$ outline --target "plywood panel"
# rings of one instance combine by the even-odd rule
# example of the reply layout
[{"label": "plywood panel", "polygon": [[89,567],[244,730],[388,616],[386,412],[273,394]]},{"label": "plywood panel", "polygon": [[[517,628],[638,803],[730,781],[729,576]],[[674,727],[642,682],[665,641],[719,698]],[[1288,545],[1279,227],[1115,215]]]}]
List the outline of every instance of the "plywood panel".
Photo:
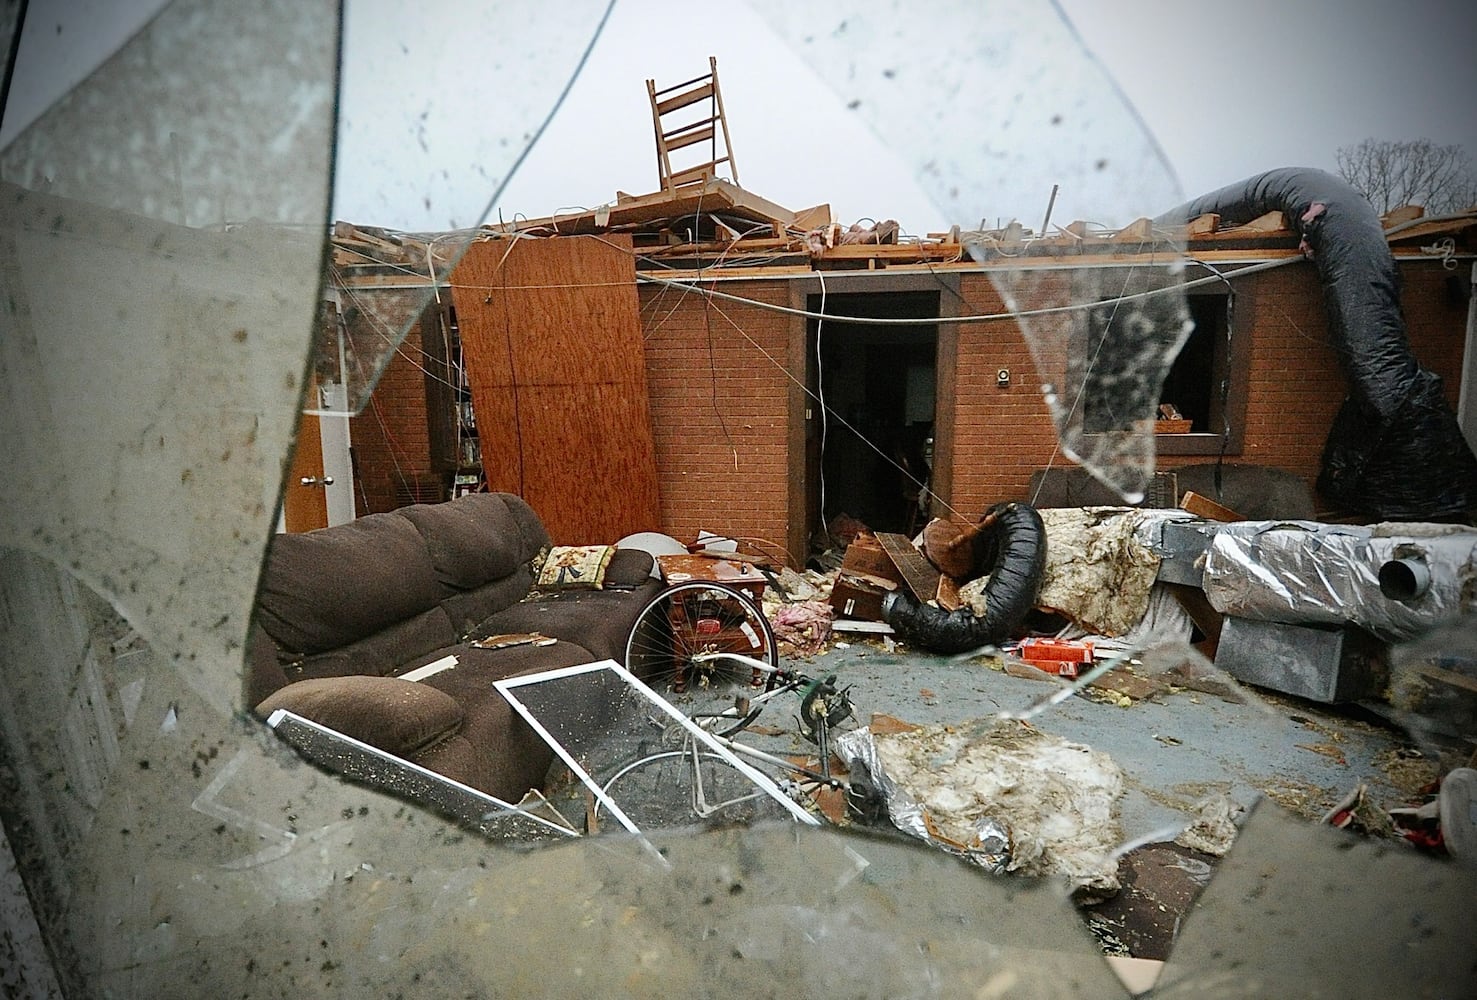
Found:
[{"label": "plywood panel", "polygon": [[631,532],[656,529],[660,512],[633,257],[629,237],[568,237],[472,243],[454,275],[454,295],[489,488],[522,495],[537,511],[557,544],[611,541]]}]

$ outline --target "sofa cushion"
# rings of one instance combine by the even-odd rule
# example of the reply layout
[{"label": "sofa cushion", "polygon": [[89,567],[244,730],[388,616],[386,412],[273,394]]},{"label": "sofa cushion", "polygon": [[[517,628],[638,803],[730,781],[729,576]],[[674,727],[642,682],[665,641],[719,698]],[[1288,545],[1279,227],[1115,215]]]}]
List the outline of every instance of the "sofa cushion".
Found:
[{"label": "sofa cushion", "polygon": [[258,619],[269,635],[288,653],[312,654],[342,647],[435,606],[450,591],[440,583],[423,539],[413,524],[396,513],[370,515],[351,522],[305,533],[276,535],[270,547],[258,595]]},{"label": "sofa cushion", "polygon": [[520,497],[510,494],[502,494],[508,511],[519,528],[524,552],[528,553],[526,558],[530,558],[539,551],[550,547],[553,543],[544,524],[532,507]]},{"label": "sofa cushion", "polygon": [[255,710],[264,718],[282,708],[402,758],[414,756],[456,732],[465,719],[465,711],[453,696],[432,687],[396,678],[357,676],[309,679],[287,685],[265,699]]},{"label": "sofa cushion", "polygon": [[420,504],[402,508],[396,512],[411,522],[423,537],[438,580],[456,590],[470,590],[506,576],[538,551],[538,545],[530,549],[518,521],[509,510],[506,494],[469,494],[449,502],[434,504]]},{"label": "sofa cushion", "polygon": [[438,606],[413,617],[394,624],[366,638],[337,649],[291,660],[283,668],[288,681],[354,675],[387,676],[401,672],[398,668],[407,662],[455,643],[459,638],[444,610]]},{"label": "sofa cushion", "polygon": [[457,736],[436,745],[416,759],[416,763],[509,802],[517,802],[529,788],[541,787],[555,753],[510,706],[491,684],[496,679],[590,662],[594,657],[584,647],[567,641],[544,647],[522,646],[487,651],[461,645],[452,650],[460,661],[457,667],[437,673],[421,683],[443,690],[465,707],[467,719]]},{"label": "sofa cushion", "polygon": [[411,618],[395,624],[367,638],[343,647],[340,652],[362,658],[366,668],[358,672],[385,675],[397,672],[400,665],[427,653],[455,643],[460,636],[442,607],[437,606]]},{"label": "sofa cushion", "polygon": [[457,592],[440,602],[458,638],[465,637],[480,622],[489,616],[519,602],[528,594],[533,580],[533,575],[529,565],[523,564],[508,576],[470,591]]},{"label": "sofa cushion", "polygon": [[566,590],[539,595],[497,612],[480,622],[472,634],[477,637],[497,634],[535,632],[581,644],[594,654],[591,659],[611,658],[624,663],[626,640],[635,618],[650,600],[663,586],[659,580],[650,579],[632,591],[614,591]]}]

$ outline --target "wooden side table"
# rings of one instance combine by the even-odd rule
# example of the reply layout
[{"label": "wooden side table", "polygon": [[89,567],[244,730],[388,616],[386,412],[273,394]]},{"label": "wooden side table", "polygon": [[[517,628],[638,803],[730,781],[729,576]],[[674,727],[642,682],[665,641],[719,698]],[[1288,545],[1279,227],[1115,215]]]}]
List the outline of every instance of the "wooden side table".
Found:
[{"label": "wooden side table", "polygon": [[671,584],[696,580],[721,582],[738,588],[746,592],[757,604],[761,602],[767,581],[755,566],[740,560],[731,560],[695,555],[663,555],[656,557],[662,578],[667,584]]},{"label": "wooden side table", "polygon": [[[673,652],[673,690],[677,693],[685,692],[693,654],[701,651],[734,653],[760,658],[765,656],[765,640],[750,622],[748,615],[737,600],[717,589],[707,590],[695,587],[672,596],[667,613],[667,621],[671,629]],[[749,597],[761,615],[766,579],[754,566],[742,561],[719,559],[694,555],[665,555],[656,557],[662,578],[668,585],[716,582],[735,588]],[[752,684],[761,687],[765,678],[757,669],[751,679]]]}]

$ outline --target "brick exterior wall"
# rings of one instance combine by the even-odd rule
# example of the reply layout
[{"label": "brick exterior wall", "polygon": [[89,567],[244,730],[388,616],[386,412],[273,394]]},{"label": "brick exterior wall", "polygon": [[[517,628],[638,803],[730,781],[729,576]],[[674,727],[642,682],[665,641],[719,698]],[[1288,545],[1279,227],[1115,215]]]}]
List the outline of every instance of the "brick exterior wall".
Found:
[{"label": "brick exterior wall", "polygon": [[1449,271],[1434,262],[1402,266],[1402,309],[1407,325],[1407,334],[1417,359],[1426,367],[1443,377],[1446,397],[1454,409],[1459,400],[1466,327],[1469,307],[1464,298],[1454,292],[1451,285],[1461,283],[1461,275],[1470,273],[1470,265],[1464,264],[1455,271]]},{"label": "brick exterior wall", "polygon": [[[789,486],[788,412],[790,381],[783,369],[790,341],[793,318],[778,312],[643,284],[641,310],[661,509],[661,530],[686,542],[703,529],[761,538],[784,548],[789,524]],[[783,279],[721,286],[746,298],[789,306],[789,286]]]},{"label": "brick exterior wall", "polygon": [[441,477],[432,471],[422,350],[421,325],[414,325],[389,363],[363,412],[350,420],[350,436],[356,476],[355,504],[359,515],[389,511],[413,502],[417,497],[429,499]]},{"label": "brick exterior wall", "polygon": [[[1263,465],[1293,472],[1314,485],[1327,431],[1349,388],[1329,340],[1321,287],[1312,264],[1298,263],[1238,280],[1233,336],[1249,338],[1251,364],[1231,377],[1244,380],[1247,396],[1243,450],[1226,455],[1226,462]],[[1041,381],[1015,322],[960,327],[959,344],[953,506],[962,513],[977,512],[995,501],[1027,497],[1031,473],[1051,461],[1054,467],[1071,464],[1059,453],[1052,459],[1055,438],[1041,393]],[[1434,262],[1401,263],[1402,305],[1409,340],[1417,361],[1442,377],[1453,408],[1459,395],[1467,306],[1445,288],[1450,273]],[[987,276],[965,274],[960,286],[970,312],[998,312],[1003,304]],[[1155,467],[1166,468],[1215,461],[1215,455],[1160,455]],[[1011,386],[1001,389],[994,384],[997,368],[1011,368]],[[1043,284],[1044,300],[1056,301],[1061,289]]]},{"label": "brick exterior wall", "polygon": [[[1295,473],[1314,485],[1328,429],[1350,388],[1329,339],[1321,289],[1313,266],[1298,264],[1247,279],[1245,291],[1238,291],[1237,308],[1244,300],[1251,315],[1250,323],[1238,323],[1237,335],[1250,335],[1252,352],[1247,385],[1246,437],[1244,451],[1228,460],[1274,467]],[[1447,398],[1454,409],[1459,396],[1467,307],[1449,296],[1445,288],[1446,271],[1433,261],[1401,264],[1402,308],[1411,349],[1419,363],[1442,377]],[[1164,459],[1164,466],[1207,460],[1203,458],[1177,457]]]},{"label": "brick exterior wall", "polygon": [[[804,379],[804,322],[795,316],[643,284],[640,299],[663,531],[685,541],[703,528],[765,539],[783,548],[791,537],[791,491],[805,489],[803,455],[792,455],[791,410],[792,378]],[[1328,340],[1321,288],[1311,265],[1297,263],[1238,281],[1234,337],[1247,339],[1250,368],[1232,374],[1246,383],[1245,446],[1226,461],[1277,467],[1314,482],[1328,428],[1348,389]],[[938,384],[942,426],[953,425],[952,467],[939,479],[951,483],[950,504],[961,516],[974,517],[993,502],[1027,497],[1032,472],[1046,466],[1065,467],[1041,392],[1041,377],[1016,321],[956,325],[953,382]],[[408,359],[421,357],[418,327],[392,361],[364,414],[351,421],[361,513],[393,509],[406,501],[402,481],[431,482],[424,374]],[[1413,351],[1420,362],[1441,376],[1453,407],[1458,396],[1468,306],[1446,289],[1449,273],[1434,261],[1401,264],[1404,314]],[[960,313],[998,313],[1005,309],[1000,295],[987,275],[965,272],[959,277]],[[790,282],[782,277],[719,285],[723,291],[782,306],[792,305]],[[1055,300],[1073,279],[1066,271],[1039,278],[1036,295]],[[1159,468],[1214,461],[1215,455],[1159,455]],[[995,384],[1001,367],[1011,372],[1009,387]]]},{"label": "brick exterior wall", "polygon": [[[803,337],[803,324],[786,315],[723,300],[705,314],[702,299],[646,287],[641,295],[662,501],[662,530],[684,540],[703,528],[757,535],[783,544],[788,528],[791,468],[786,400],[791,380],[779,367],[787,357],[789,337]],[[1321,288],[1312,265],[1297,263],[1238,281],[1233,337],[1246,338],[1250,368],[1232,373],[1246,389],[1243,448],[1226,461],[1276,467],[1315,482],[1327,430],[1348,388],[1328,339]],[[1041,391],[1043,381],[1017,322],[1005,321],[958,325],[953,388],[940,382],[940,404],[954,428],[950,504],[961,516],[974,517],[995,501],[1028,497],[1031,476],[1038,468],[1073,465],[1060,451]],[[1467,306],[1446,291],[1447,272],[1434,262],[1402,263],[1403,307],[1413,351],[1420,362],[1443,377],[1453,407],[1458,397]],[[960,274],[960,313],[1004,312],[1002,297],[987,274]],[[1034,276],[1024,308],[1063,301],[1074,281],[1070,271]],[[790,304],[783,280],[725,283],[722,290],[776,304]],[[1212,462],[1215,455],[1160,455],[1158,468]],[[1063,346],[1067,341],[1065,320],[1036,320]],[[999,368],[1010,369],[1010,385],[1002,388],[995,382]],[[712,401],[715,389],[725,417],[726,435]]]},{"label": "brick exterior wall", "polygon": [[[952,400],[941,388],[940,405],[953,407],[954,439],[950,505],[959,516],[974,520],[993,502],[1026,497],[1032,472],[1051,461],[1057,438],[1041,390],[1043,382],[1018,323],[1010,319],[992,322],[964,324],[957,327],[956,383]],[[989,276],[979,274],[963,274],[960,281],[961,313],[994,315],[1005,311],[1004,301]],[[1037,288],[1041,299],[1056,297],[1071,279],[1064,274],[1045,277]],[[1005,387],[997,386],[997,372],[1008,368],[1011,382]],[[1058,453],[1055,463],[1069,462]],[[1043,318],[1048,324],[1062,321]]]}]

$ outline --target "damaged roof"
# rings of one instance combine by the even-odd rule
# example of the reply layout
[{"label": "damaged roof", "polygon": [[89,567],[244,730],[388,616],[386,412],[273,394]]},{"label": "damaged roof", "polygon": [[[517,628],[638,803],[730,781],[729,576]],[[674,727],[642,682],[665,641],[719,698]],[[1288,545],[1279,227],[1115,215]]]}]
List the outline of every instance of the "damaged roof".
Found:
[{"label": "damaged roof", "polygon": [[[433,271],[439,280],[469,241],[627,233],[638,251],[637,270],[661,270],[669,278],[694,269],[713,277],[724,272],[780,274],[822,270],[878,269],[917,266],[1019,266],[1025,257],[1032,265],[1106,263],[1174,251],[1211,261],[1265,260],[1299,256],[1299,235],[1281,211],[1269,212],[1249,222],[1223,228],[1219,215],[1202,214],[1180,227],[1142,217],[1118,229],[1078,220],[1038,233],[1016,221],[995,229],[953,227],[946,232],[909,237],[894,220],[846,226],[832,220],[828,204],[793,212],[719,177],[700,183],[639,196],[618,192],[614,202],[581,212],[483,225],[476,229],[436,234],[412,234],[337,221],[332,231],[333,263],[346,285],[382,272],[386,265],[399,272],[398,284],[430,283]],[[1392,252],[1398,258],[1445,256],[1477,249],[1477,206],[1459,215],[1428,218],[1420,206],[1405,206],[1380,217]]]}]

